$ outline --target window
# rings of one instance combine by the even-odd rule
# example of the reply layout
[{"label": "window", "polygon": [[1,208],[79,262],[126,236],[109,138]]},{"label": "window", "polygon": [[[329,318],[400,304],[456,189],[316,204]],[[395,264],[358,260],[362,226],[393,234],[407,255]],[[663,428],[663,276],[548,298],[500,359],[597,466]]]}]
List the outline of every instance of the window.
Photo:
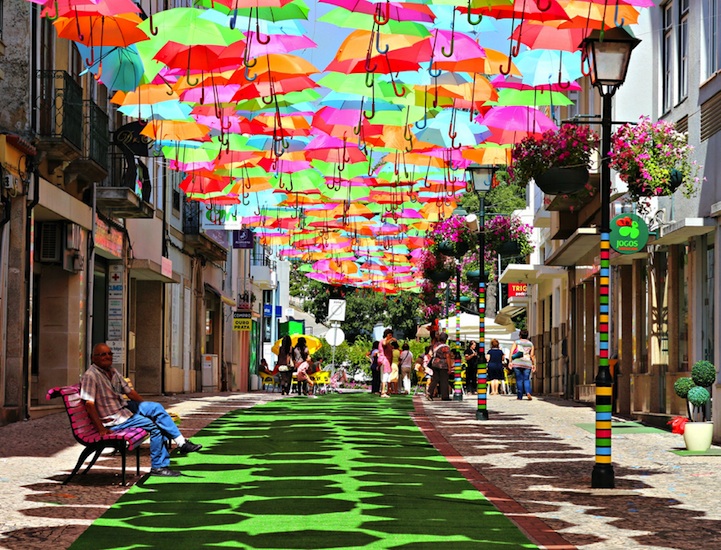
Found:
[{"label": "window", "polygon": [[672,89],[673,68],[672,66],[673,60],[672,56],[673,38],[673,4],[670,2],[662,7],[663,13],[663,36],[661,58],[662,68],[661,66],[662,88],[662,105],[664,113],[670,111],[673,104]]},{"label": "window", "polygon": [[705,23],[704,29],[705,33],[704,41],[705,47],[705,77],[708,78],[721,68],[721,41],[718,36],[719,28],[719,7],[718,0],[704,0],[704,10],[703,19]]},{"label": "window", "polygon": [[688,67],[689,45],[688,28],[689,0],[680,0],[679,5],[678,49],[678,97],[679,101],[688,97]]}]

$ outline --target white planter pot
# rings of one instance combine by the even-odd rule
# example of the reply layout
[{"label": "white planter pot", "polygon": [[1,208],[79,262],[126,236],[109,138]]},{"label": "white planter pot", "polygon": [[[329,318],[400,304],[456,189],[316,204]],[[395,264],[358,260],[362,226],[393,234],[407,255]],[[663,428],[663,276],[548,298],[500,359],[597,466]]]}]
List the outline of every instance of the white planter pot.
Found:
[{"label": "white planter pot", "polygon": [[713,435],[713,422],[686,422],[683,435],[687,450],[692,451],[707,451],[711,446]]}]

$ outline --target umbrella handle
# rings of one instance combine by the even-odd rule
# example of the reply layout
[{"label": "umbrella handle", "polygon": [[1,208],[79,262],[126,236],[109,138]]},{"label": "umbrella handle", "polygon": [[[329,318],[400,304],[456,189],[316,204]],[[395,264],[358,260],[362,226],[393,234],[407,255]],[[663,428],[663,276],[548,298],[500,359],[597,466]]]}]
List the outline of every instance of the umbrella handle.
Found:
[{"label": "umbrella handle", "polygon": [[385,44],[385,49],[381,50],[380,47],[380,32],[377,32],[375,38],[375,45],[376,51],[380,54],[384,54],[388,53],[389,49],[389,44]]},{"label": "umbrella handle", "polygon": [[625,25],[625,18],[621,18],[620,22],[618,21],[619,9],[619,4],[618,0],[616,0],[615,10],[614,15],[614,24],[616,27],[620,27]]},{"label": "umbrella handle", "polygon": [[[152,13],[151,13],[148,18],[149,22],[149,31],[153,36],[157,36],[159,31],[157,25],[153,26],[153,17]],[[57,0],[56,0],[56,4],[57,4]]]},{"label": "umbrella handle", "polygon": [[257,7],[256,10],[256,40],[259,44],[266,45],[270,42],[271,38],[270,35],[267,35],[267,40],[264,41],[260,39],[259,9]]},{"label": "umbrella handle", "polygon": [[449,47],[449,51],[450,52],[446,53],[444,45],[441,49],[441,52],[444,57],[449,58],[453,55],[455,43],[455,16],[457,10],[453,9],[451,25],[451,35]]},{"label": "umbrella handle", "polygon": [[51,15],[48,9],[46,7],[44,17],[50,21],[53,21],[57,19],[59,15],[59,11],[58,0],[55,0],[53,4],[54,4],[54,13]]},{"label": "umbrella handle", "polygon": [[387,0],[385,7],[385,13],[384,17],[381,17],[381,11],[382,9],[381,4],[377,4],[375,9],[374,16],[374,22],[379,26],[385,25],[389,22],[390,18],[390,2],[391,1]]},{"label": "umbrella handle", "polygon": [[[249,82],[252,82],[256,80],[258,76],[257,74],[255,75],[251,78],[249,72],[249,67],[247,64],[244,69],[244,75],[245,79]],[[270,103],[266,103],[266,105],[270,105]],[[257,64],[257,59],[256,62]]]},{"label": "umbrella handle", "polygon": [[472,18],[471,7],[471,0],[469,0],[468,4],[467,19],[468,23],[473,26],[476,26],[482,22],[483,16],[484,15],[480,14],[477,20],[473,20]]}]

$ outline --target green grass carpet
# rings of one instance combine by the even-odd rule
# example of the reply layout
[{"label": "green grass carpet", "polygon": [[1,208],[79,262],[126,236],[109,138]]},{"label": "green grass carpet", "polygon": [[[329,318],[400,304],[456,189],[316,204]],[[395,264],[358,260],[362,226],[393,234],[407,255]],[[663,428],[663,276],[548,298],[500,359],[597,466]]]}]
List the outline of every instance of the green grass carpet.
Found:
[{"label": "green grass carpet", "polygon": [[205,446],[201,452],[174,458],[171,466],[184,474],[179,478],[150,477],[132,488],[75,542],[73,549],[168,548],[249,548],[272,549],[387,548],[412,549],[445,547],[453,550],[499,548],[535,548],[510,520],[501,514],[432,447],[411,420],[412,402],[406,398],[381,399],[368,394],[333,394],[314,399],[293,397],[230,413],[212,423],[192,438]]}]

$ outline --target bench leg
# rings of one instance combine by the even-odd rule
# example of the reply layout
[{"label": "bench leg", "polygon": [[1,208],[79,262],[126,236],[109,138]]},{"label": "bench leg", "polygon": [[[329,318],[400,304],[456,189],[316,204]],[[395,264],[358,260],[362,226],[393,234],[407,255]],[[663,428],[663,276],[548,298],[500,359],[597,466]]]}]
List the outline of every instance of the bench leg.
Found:
[{"label": "bench leg", "polygon": [[122,474],[121,481],[122,479],[122,486],[125,486],[126,480],[126,450],[123,448],[121,451]]},{"label": "bench leg", "polygon": [[93,447],[86,447],[81,454],[74,468],[69,476],[63,481],[63,485],[68,484],[72,478],[76,475],[82,465],[89,455],[94,452],[96,453],[89,465],[84,471],[83,474],[87,473],[87,472],[94,464],[101,453],[102,449],[97,449]]}]

